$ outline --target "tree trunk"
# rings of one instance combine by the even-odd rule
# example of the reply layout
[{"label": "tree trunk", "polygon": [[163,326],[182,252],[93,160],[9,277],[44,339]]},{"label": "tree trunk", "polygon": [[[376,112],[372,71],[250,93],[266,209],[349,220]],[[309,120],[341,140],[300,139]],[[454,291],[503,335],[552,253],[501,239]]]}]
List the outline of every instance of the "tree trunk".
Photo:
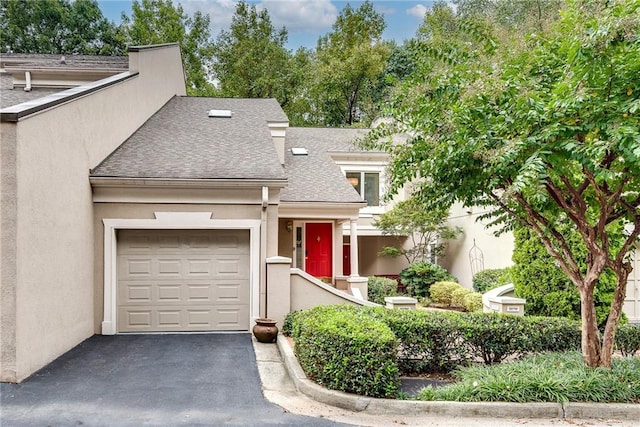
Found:
[{"label": "tree trunk", "polygon": [[596,367],[601,365],[601,348],[600,339],[595,312],[595,308],[592,287],[586,286],[579,289],[581,301],[582,338],[581,344],[583,357],[587,365],[591,367]]},{"label": "tree trunk", "polygon": [[617,285],[614,293],[614,297],[611,306],[604,333],[601,360],[601,365],[603,366],[610,367],[615,343],[615,335],[620,316],[622,312],[622,308],[626,294],[627,280],[631,270],[623,265],[620,269],[616,269]]}]

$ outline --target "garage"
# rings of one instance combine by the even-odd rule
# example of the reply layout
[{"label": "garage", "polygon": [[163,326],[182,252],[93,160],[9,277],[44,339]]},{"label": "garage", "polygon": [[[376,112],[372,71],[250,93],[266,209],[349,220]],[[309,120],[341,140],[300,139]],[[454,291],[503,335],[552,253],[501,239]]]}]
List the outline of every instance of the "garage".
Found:
[{"label": "garage", "polygon": [[248,230],[223,230],[219,229],[187,230],[117,230],[117,332],[168,332],[249,330],[250,313],[250,234]]}]

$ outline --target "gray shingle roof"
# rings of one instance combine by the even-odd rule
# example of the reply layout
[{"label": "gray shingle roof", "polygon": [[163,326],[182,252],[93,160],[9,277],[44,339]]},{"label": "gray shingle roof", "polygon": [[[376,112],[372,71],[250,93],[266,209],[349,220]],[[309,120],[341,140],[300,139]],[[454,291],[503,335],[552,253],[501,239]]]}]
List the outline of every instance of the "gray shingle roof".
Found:
[{"label": "gray shingle roof", "polygon": [[[363,202],[362,198],[346,179],[340,168],[329,155],[328,151],[361,151],[353,145],[355,139],[368,133],[363,129],[327,128],[300,128],[292,127],[287,130],[285,154],[285,172],[289,182],[288,186],[281,191],[281,201],[286,202],[313,202],[352,203]],[[291,147],[305,147],[308,151],[308,156],[294,156],[291,152]]]},{"label": "gray shingle roof", "polygon": [[39,54],[7,53],[0,53],[0,62],[6,67],[28,68],[32,69],[45,68],[87,69],[110,69],[124,71],[129,69],[128,56],[110,56],[88,55]]},{"label": "gray shingle roof", "polygon": [[[287,122],[287,118],[275,99],[257,99],[174,97],[93,171],[92,176],[98,177],[199,179],[284,179],[283,169],[278,160],[267,124],[268,121]],[[207,114],[210,109],[232,110],[233,118],[209,118]]]},{"label": "gray shingle roof", "polygon": [[46,96],[64,90],[59,88],[34,88],[29,92],[25,92],[22,87],[13,88],[12,76],[0,72],[0,108],[3,108],[19,104]]}]

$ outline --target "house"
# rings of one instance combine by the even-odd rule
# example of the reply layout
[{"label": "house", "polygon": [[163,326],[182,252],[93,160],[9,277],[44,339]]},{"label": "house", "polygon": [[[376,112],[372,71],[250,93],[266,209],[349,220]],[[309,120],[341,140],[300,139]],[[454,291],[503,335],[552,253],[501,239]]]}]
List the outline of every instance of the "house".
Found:
[{"label": "house", "polygon": [[398,273],[404,266],[402,260],[377,257],[378,250],[395,241],[372,226],[375,216],[390,208],[379,200],[384,191],[386,157],[384,153],[359,151],[352,143],[367,130],[289,127],[288,119],[274,99],[187,98],[180,50],[176,44],[130,47],[128,58],[0,54],[0,297],[0,381],[19,382],[93,334],[237,330],[249,331],[255,318],[267,316],[281,321],[287,312],[333,302],[366,305],[366,275]]},{"label": "house", "polygon": [[187,97],[179,46],[172,44],[130,48],[128,58],[2,54],[0,61],[2,83],[0,173],[0,295],[0,381],[20,381],[93,334],[227,330],[250,330],[254,318],[268,316],[280,320],[291,310],[327,303],[366,304],[366,276],[380,268],[396,271],[392,263],[381,267],[374,256],[359,258],[386,240],[370,226],[372,212],[382,209],[379,202],[384,161],[382,153],[356,153],[351,142],[364,131],[290,128],[286,115],[274,99],[224,99]]}]

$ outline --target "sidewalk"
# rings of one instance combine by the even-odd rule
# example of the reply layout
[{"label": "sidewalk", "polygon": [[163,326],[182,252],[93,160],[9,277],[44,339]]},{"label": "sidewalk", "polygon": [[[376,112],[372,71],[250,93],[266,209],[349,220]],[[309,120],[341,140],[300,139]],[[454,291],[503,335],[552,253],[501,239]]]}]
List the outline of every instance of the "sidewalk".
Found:
[{"label": "sidewalk", "polygon": [[572,418],[570,413],[563,419],[562,405],[550,404],[472,403],[450,402],[423,402],[374,399],[328,390],[305,378],[285,337],[280,336],[277,345],[259,343],[254,338],[253,342],[264,395],[269,401],[292,413],[328,419],[333,421],[361,426],[449,426],[482,427],[489,426],[502,427],[518,425],[531,426],[606,426],[627,427],[640,426],[640,405],[598,404],[571,404],[567,409],[575,408],[575,412],[584,418]]}]

